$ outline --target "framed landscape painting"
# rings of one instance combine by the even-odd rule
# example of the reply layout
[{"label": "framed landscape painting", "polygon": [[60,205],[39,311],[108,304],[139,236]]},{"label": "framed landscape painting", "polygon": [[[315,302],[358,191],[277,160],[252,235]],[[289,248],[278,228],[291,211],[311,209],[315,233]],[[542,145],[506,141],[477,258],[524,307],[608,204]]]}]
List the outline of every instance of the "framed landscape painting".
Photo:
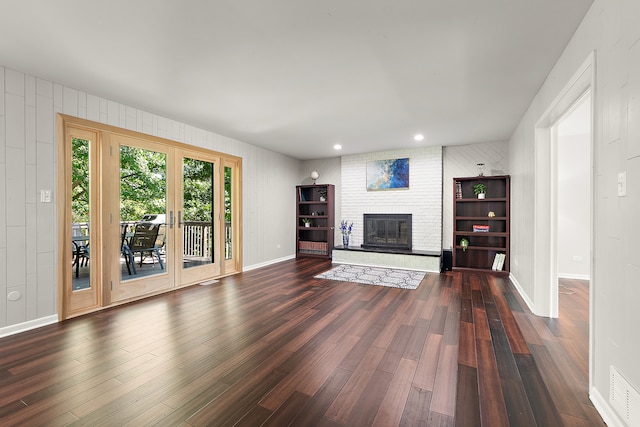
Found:
[{"label": "framed landscape painting", "polygon": [[395,189],[409,189],[409,158],[402,158],[400,159],[379,160],[367,162],[367,191],[373,191]]}]

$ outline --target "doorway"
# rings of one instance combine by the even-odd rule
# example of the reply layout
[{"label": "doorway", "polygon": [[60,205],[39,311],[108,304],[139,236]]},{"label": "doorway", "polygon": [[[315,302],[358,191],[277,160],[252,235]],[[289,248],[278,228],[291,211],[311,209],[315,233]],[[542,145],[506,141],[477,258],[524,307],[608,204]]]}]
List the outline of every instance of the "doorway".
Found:
[{"label": "doorway", "polygon": [[591,95],[587,92],[561,117],[556,126],[557,180],[557,273],[559,278],[589,281],[590,277],[591,261],[590,257],[591,249],[590,235],[591,215],[590,207],[591,199]]},{"label": "doorway", "polygon": [[[536,234],[534,249],[534,290],[532,311],[538,316],[558,318],[558,295],[559,236],[558,229],[559,225],[558,208],[559,176],[564,170],[559,171],[558,154],[558,137],[557,126],[561,119],[576,108],[588,94],[590,100],[584,108],[588,108],[590,118],[593,118],[593,104],[591,100],[595,98],[595,54],[591,53],[543,114],[535,127],[535,190],[534,227]],[[593,261],[596,250],[593,245],[594,228],[593,218],[594,178],[593,139],[593,119],[588,122],[589,134],[588,142],[584,154],[588,159],[588,203],[589,223],[583,237],[588,239],[586,260],[588,261],[590,284],[588,291],[589,297],[588,331],[589,339],[588,347],[589,359],[589,387],[591,387],[593,375],[593,320],[594,312],[592,303],[596,285],[593,272]],[[572,251],[569,256],[580,260],[580,256]]]},{"label": "doorway", "polygon": [[61,320],[114,305],[239,272],[241,268],[241,236],[239,224],[241,220],[240,189],[241,160],[236,157],[78,119],[59,115],[58,156],[62,159],[58,177],[59,259],[59,316]]},{"label": "doorway", "polygon": [[557,162],[557,234],[558,319],[557,325],[563,332],[559,347],[570,357],[574,378],[587,389],[589,374],[589,294],[591,275],[591,196],[592,192],[591,165],[591,131],[592,127],[591,108],[591,94],[588,90],[560,119],[555,127]]}]

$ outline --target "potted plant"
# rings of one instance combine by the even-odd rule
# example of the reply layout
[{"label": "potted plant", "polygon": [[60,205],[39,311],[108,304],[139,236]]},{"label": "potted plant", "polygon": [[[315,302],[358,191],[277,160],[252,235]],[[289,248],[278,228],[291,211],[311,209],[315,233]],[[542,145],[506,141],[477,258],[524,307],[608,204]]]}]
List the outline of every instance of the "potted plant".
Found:
[{"label": "potted plant", "polygon": [[311,221],[311,219],[307,218],[303,218],[302,221],[304,225],[304,227],[310,227]]},{"label": "potted plant", "polygon": [[482,183],[478,183],[473,186],[474,193],[477,197],[479,199],[483,199],[485,198],[486,190],[486,185]]},{"label": "potted plant", "polygon": [[318,192],[320,197],[320,201],[326,201],[327,191],[326,189],[319,189]]},{"label": "potted plant", "polygon": [[460,241],[460,246],[464,252],[465,251],[466,251],[469,245],[469,242],[467,238],[463,237]]}]

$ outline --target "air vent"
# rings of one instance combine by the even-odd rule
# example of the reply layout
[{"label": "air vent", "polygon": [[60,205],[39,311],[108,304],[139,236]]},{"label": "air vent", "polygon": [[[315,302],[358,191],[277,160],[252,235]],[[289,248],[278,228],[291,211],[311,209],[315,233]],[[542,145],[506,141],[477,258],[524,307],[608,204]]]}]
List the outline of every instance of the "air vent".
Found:
[{"label": "air vent", "polygon": [[615,367],[610,366],[610,402],[621,417],[629,426],[640,426],[640,394],[622,375]]}]

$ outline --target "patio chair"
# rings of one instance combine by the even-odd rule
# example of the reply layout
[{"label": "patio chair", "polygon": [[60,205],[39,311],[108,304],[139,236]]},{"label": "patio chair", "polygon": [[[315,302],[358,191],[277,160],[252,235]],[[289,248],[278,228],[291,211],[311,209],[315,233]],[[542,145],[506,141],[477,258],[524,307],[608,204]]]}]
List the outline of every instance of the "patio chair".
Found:
[{"label": "patio chair", "polygon": [[134,234],[130,239],[128,247],[133,257],[134,257],[136,253],[140,253],[140,262],[139,264],[141,267],[146,253],[147,253],[153,258],[154,254],[158,259],[161,269],[164,269],[163,263],[161,258],[159,249],[156,243],[157,242],[160,225],[147,222],[136,223]]},{"label": "patio chair", "polygon": [[79,268],[81,267],[87,266],[90,258],[89,244],[88,227],[87,228],[87,235],[84,234],[81,224],[73,223],[72,228],[73,261],[72,268],[75,267],[75,275],[77,279],[79,276]]},{"label": "patio chair", "polygon": [[120,227],[121,229],[121,253],[125,260],[126,265],[129,275],[131,275],[131,269],[133,269],[133,274],[137,274],[135,267],[134,257],[132,252],[129,246],[129,243],[127,239],[128,225],[127,223],[121,223]]}]

